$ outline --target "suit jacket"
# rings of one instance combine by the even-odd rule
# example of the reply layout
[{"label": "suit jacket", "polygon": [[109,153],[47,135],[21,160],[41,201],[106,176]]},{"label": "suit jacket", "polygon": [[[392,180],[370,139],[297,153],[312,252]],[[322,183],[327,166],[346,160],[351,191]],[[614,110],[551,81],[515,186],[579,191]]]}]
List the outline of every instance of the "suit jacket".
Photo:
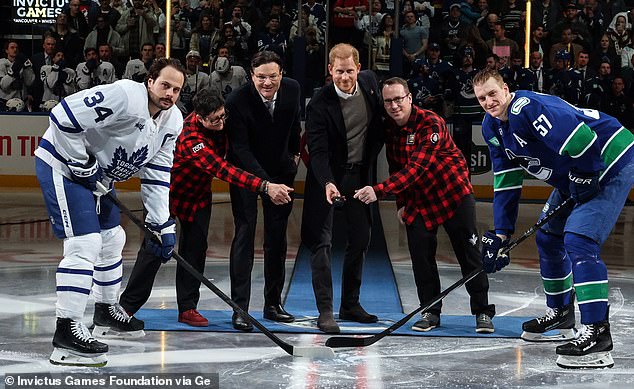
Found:
[{"label": "suit jacket", "polygon": [[[339,98],[335,91],[334,83],[321,88],[311,100],[307,108],[307,120],[306,125],[307,143],[310,157],[306,180],[302,230],[302,239],[311,246],[331,208],[325,199],[324,190],[326,182],[333,182],[337,187],[345,171],[342,166],[348,159],[348,151],[345,125]],[[362,170],[362,176],[366,186],[374,182],[374,168],[377,156],[383,144],[382,139],[383,128],[382,117],[382,105],[376,77],[372,71],[361,71],[358,76],[359,87],[368,104],[368,110],[372,115],[368,127]]]},{"label": "suit jacket", "polygon": [[297,170],[293,157],[299,153],[299,146],[301,129],[300,120],[300,88],[297,81],[283,76],[276,98],[273,118],[269,113],[259,94],[251,82],[241,86],[228,95],[226,105],[228,113],[227,130],[229,142],[228,161],[237,166],[261,178],[277,183],[292,184]]}]

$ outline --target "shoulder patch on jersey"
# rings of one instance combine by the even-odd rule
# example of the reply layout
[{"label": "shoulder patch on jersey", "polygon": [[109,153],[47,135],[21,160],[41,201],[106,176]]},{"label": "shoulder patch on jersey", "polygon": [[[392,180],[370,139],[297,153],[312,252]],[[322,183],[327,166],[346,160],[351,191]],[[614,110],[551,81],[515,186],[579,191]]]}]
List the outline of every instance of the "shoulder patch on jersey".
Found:
[{"label": "shoulder patch on jersey", "polygon": [[530,99],[526,97],[520,97],[520,98],[516,100],[513,104],[511,108],[511,113],[515,115],[517,115],[521,112],[522,108],[530,103]]},{"label": "shoulder patch on jersey", "polygon": [[205,148],[205,144],[201,142],[192,147],[192,152],[195,153],[196,153],[204,148]]},{"label": "shoulder patch on jersey", "polygon": [[435,144],[436,143],[438,142],[439,138],[439,134],[437,133],[432,133],[430,136],[430,141]]},{"label": "shoulder patch on jersey", "polygon": [[500,145],[500,144],[496,137],[493,137],[489,139],[488,142],[493,145],[499,147]]}]

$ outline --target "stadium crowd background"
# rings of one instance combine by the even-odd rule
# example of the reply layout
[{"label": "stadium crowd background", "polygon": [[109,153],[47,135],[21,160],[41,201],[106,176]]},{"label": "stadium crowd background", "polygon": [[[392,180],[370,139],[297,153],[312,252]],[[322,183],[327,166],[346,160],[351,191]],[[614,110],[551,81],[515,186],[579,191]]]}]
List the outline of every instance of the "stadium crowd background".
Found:
[{"label": "stadium crowd background", "polygon": [[[171,55],[187,65],[188,77],[178,105],[184,113],[190,113],[192,96],[202,88],[216,89],[225,96],[238,86],[249,81],[249,62],[254,51],[275,50],[285,59],[285,75],[299,80],[305,97],[311,97],[313,89],[328,83],[326,49],[339,42],[351,43],[360,50],[362,69],[373,69],[381,79],[391,75],[403,76],[408,79],[415,104],[435,111],[454,123],[454,135],[459,146],[467,156],[470,141],[462,143],[459,138],[471,139],[470,124],[482,118],[482,112],[473,92],[471,78],[481,68],[492,67],[498,68],[511,89],[527,89],[556,95],[581,108],[599,109],[619,119],[626,128],[634,129],[634,33],[634,0],[536,0],[531,3],[531,32],[525,34],[526,2],[519,0],[414,1],[376,0],[336,0],[324,4],[311,0],[302,4],[291,0],[173,0],[171,12]],[[31,26],[33,42],[7,37],[7,26],[3,27],[3,57],[0,61],[0,111],[48,111],[64,97],[79,90],[125,78],[142,82],[153,59],[166,54],[166,13],[164,0],[70,0],[51,24]],[[529,63],[525,67],[525,38],[530,40]]]}]

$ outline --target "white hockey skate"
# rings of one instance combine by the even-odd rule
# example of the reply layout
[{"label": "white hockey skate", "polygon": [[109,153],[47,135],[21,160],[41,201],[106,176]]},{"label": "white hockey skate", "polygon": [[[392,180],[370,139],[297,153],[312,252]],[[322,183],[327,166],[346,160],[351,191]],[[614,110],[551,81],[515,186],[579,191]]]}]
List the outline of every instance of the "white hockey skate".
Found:
[{"label": "white hockey skate", "polygon": [[574,304],[571,303],[561,308],[549,308],[545,315],[523,323],[522,327],[523,331],[521,338],[527,341],[536,342],[563,341],[575,339],[576,335],[575,325]]},{"label": "white hockey skate", "polygon": [[67,318],[57,318],[56,330],[54,335],[53,342],[54,350],[50,357],[50,363],[57,365],[97,367],[101,367],[107,365],[107,359],[108,345],[95,340],[91,335],[89,331],[83,323]]},{"label": "white hockey skate", "polygon": [[606,320],[597,323],[586,325],[580,333],[579,338],[563,345],[557,347],[556,352],[558,354],[557,365],[563,368],[577,369],[598,368],[610,368],[614,366],[614,362],[611,356],[610,352],[613,348],[613,344],[611,338],[609,322]]},{"label": "white hockey skate", "polygon": [[94,327],[92,334],[97,338],[107,338],[130,339],[139,338],[144,336],[144,322],[132,316],[129,316],[125,310],[117,303],[112,305],[103,303],[96,303],[93,319]]}]

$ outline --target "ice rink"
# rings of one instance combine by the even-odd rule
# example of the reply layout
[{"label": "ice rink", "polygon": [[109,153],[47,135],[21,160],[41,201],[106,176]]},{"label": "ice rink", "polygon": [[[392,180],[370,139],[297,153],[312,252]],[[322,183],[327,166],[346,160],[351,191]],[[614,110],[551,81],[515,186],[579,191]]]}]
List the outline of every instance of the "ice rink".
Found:
[{"label": "ice rink", "polygon": [[[0,192],[0,364],[0,373],[91,372],[120,373],[219,373],[220,388],[579,388],[634,388],[634,206],[626,207],[601,253],[609,269],[610,322],[614,344],[614,368],[597,370],[567,370],[556,367],[555,343],[528,343],[518,339],[453,338],[389,336],[370,347],[354,349],[335,349],[335,359],[309,359],[290,356],[260,333],[175,332],[147,331],[145,337],[135,341],[106,341],[110,347],[108,366],[99,369],[53,366],[48,361],[52,348],[51,342],[55,326],[55,273],[63,245],[52,235],[39,190],[15,191],[4,189]],[[511,266],[490,276],[490,301],[497,305],[497,316],[535,316],[544,314],[545,303],[534,239],[529,239],[511,252]],[[215,194],[205,276],[229,295],[229,289],[228,249],[233,235],[233,223],[228,198]],[[397,223],[394,203],[381,202],[381,212],[388,246],[404,310],[409,313],[418,306],[404,229]],[[176,309],[174,281],[176,265],[172,260],[159,272],[148,307]],[[462,277],[446,236],[442,230],[439,236],[438,260],[444,289]],[[257,235],[251,311],[261,311],[263,302],[262,236],[260,224]],[[124,286],[142,237],[138,228],[122,216],[128,242],[124,251]],[[302,201],[298,200],[290,217],[287,274],[289,279],[298,245]],[[463,287],[451,293],[443,302],[443,314],[469,314],[468,295]],[[517,237],[537,221],[541,204],[523,204],[520,209]],[[300,346],[323,345],[329,335],[279,334],[284,341]],[[203,286],[199,309],[230,309],[225,303]],[[491,203],[478,202],[478,231],[489,229],[492,223]],[[130,209],[139,210],[141,206],[139,193],[121,193],[120,198]],[[94,305],[90,300],[84,321],[91,324]]]}]

